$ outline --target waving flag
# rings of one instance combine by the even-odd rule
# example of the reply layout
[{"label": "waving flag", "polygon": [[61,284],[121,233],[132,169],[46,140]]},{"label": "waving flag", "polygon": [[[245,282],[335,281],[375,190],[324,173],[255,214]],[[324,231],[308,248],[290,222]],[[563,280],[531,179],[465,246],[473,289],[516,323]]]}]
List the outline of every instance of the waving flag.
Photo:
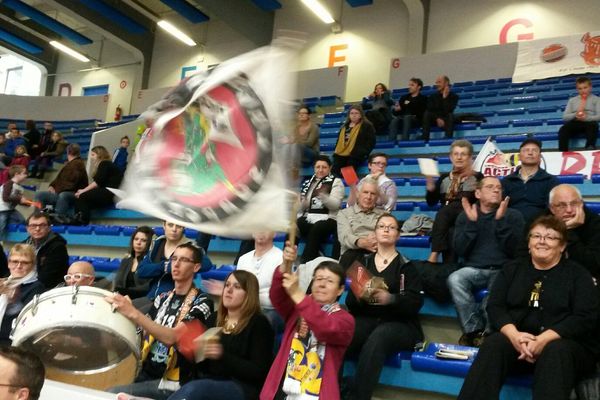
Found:
[{"label": "waving flag", "polygon": [[283,172],[285,169],[274,153],[274,133],[285,134],[291,117],[292,89],[296,86],[291,73],[296,53],[292,41],[287,40],[285,44],[277,43],[230,60],[209,71],[196,74],[186,79],[142,115],[145,119],[152,122],[152,128],[145,133],[137,147],[134,161],[128,166],[124,183],[117,194],[121,199],[117,207],[134,210],[208,233],[231,236],[246,236],[260,230],[284,231],[288,229],[291,197]]},{"label": "waving flag", "polygon": [[492,139],[488,138],[474,161],[473,169],[480,172],[485,176],[505,176],[510,174],[515,171],[518,165],[518,154],[504,154]]}]

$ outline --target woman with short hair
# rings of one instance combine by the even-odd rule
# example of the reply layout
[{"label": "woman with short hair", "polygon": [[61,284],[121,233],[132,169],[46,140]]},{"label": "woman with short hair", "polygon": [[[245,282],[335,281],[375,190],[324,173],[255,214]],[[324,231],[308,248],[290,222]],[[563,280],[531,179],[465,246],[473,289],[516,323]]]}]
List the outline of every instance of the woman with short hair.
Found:
[{"label": "woman with short hair", "polygon": [[45,289],[42,283],[38,280],[37,271],[35,267],[36,263],[35,249],[31,245],[25,244],[16,244],[11,248],[8,259],[8,266],[10,274],[6,279],[0,279],[0,312],[2,319],[0,331],[0,345],[10,345],[11,341],[9,337],[12,329],[12,322],[18,315],[26,304],[33,299],[35,295],[42,293]]},{"label": "woman with short hair", "polygon": [[285,320],[285,328],[280,347],[260,395],[260,400],[317,398],[331,400],[339,400],[338,372],[343,366],[343,356],[352,338],[354,330],[354,318],[337,303],[345,288],[345,273],[337,262],[327,261],[321,263],[315,268],[311,285],[311,294],[307,295],[299,286],[298,274],[286,270],[285,263],[294,263],[297,253],[296,246],[292,246],[288,240],[284,249],[284,264],[275,270],[270,293],[271,300],[275,308]]},{"label": "woman with short hair", "polygon": [[576,382],[587,373],[595,370],[596,358],[600,353],[597,326],[600,304],[594,279],[584,267],[568,259],[564,254],[567,243],[567,228],[562,220],[550,215],[540,217],[533,222],[529,231],[528,244],[530,256],[509,262],[499,273],[490,291],[487,309],[489,320],[495,332],[486,337],[466,378],[458,398],[463,400],[498,399],[501,388],[507,376],[512,373],[533,373],[533,400],[568,399]]}]

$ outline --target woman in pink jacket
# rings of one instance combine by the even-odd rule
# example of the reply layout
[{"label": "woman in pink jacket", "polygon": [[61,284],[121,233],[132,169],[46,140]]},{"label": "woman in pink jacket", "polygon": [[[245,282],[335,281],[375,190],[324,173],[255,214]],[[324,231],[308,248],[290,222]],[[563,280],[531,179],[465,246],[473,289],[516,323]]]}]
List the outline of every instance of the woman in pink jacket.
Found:
[{"label": "woman in pink jacket", "polygon": [[[343,365],[344,354],[353,337],[354,329],[354,319],[349,313],[341,308],[337,301],[344,290],[345,282],[345,274],[337,262],[324,261],[315,268],[311,285],[311,295],[306,295],[299,287],[297,273],[285,272],[283,265],[275,270],[270,291],[270,298],[275,308],[287,322],[279,351],[272,366],[260,395],[260,400],[284,399],[317,399],[338,400],[340,396],[338,381],[338,371]],[[297,250],[287,241],[283,256],[284,261],[295,262]]]}]

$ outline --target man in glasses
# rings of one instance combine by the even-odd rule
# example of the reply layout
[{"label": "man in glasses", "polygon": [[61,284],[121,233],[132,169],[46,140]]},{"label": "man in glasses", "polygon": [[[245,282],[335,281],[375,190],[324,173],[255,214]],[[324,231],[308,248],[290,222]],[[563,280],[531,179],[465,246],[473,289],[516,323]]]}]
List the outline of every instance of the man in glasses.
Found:
[{"label": "man in glasses", "polygon": [[64,277],[65,285],[68,286],[92,286],[94,282],[95,278],[95,271],[93,266],[91,263],[84,261],[75,261],[69,268],[67,273]]},{"label": "man in glasses", "polygon": [[563,221],[566,225],[568,231],[566,253],[569,259],[576,261],[589,270],[592,275],[596,280],[600,279],[600,216],[585,207],[581,194],[576,187],[568,184],[562,184],[555,187],[550,191],[549,198],[549,207],[550,213]]},{"label": "man in glasses", "polygon": [[489,330],[485,309],[487,297],[480,303],[477,302],[473,293],[482,289],[490,289],[496,276],[505,263],[514,257],[524,231],[524,222],[521,212],[508,208],[509,198],[502,199],[502,185],[497,177],[486,177],[477,183],[475,194],[478,203],[471,205],[466,197],[462,199],[463,212],[457,217],[454,234],[454,252],[462,259],[461,268],[451,274],[447,281],[449,290],[456,308],[463,333],[458,344],[479,347],[487,330]]},{"label": "man in glasses", "polygon": [[37,400],[43,387],[45,376],[45,370],[44,366],[38,357],[31,352],[15,347],[0,347],[0,370],[2,372],[0,380],[0,400],[16,399],[23,400]]},{"label": "man in glasses", "polygon": [[133,384],[113,388],[108,391],[114,393],[124,392],[131,395],[159,400],[168,398],[179,386],[179,360],[185,358],[176,351],[175,345],[183,328],[180,323],[197,319],[206,327],[213,325],[213,302],[193,284],[194,276],[201,268],[201,253],[199,248],[190,243],[184,243],[177,246],[170,258],[170,275],[174,283],[174,289],[160,294],[156,298],[149,312],[145,315],[132,304],[130,299],[119,294],[105,299],[112,304],[114,309],[145,330],[141,371]]},{"label": "man in glasses", "polygon": [[357,203],[339,212],[337,216],[337,224],[338,236],[341,247],[341,253],[340,264],[345,270],[349,268],[355,260],[359,259],[365,254],[373,253],[377,251],[377,242],[375,238],[375,225],[378,218],[384,211],[375,207],[379,194],[378,182],[374,178],[367,177],[361,181],[358,187]]},{"label": "man in glasses", "polygon": [[38,279],[47,288],[53,288],[63,281],[64,276],[67,272],[69,266],[68,261],[67,242],[62,236],[56,233],[52,232],[49,219],[47,215],[38,211],[30,215],[27,219],[27,231],[29,235],[23,243],[30,244],[35,248],[36,256]]}]

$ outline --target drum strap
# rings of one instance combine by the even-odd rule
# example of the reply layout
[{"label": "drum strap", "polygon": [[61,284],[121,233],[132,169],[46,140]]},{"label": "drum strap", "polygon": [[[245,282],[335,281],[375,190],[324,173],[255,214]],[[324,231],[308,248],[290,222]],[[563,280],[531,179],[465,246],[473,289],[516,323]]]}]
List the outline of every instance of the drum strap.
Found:
[{"label": "drum strap", "polygon": [[[179,389],[179,369],[177,365],[177,353],[173,345],[170,347],[165,372],[159,384],[159,389],[169,390],[174,391]],[[186,296],[178,312],[177,318],[174,327],[181,322],[189,312],[194,301],[199,292],[199,291],[196,287],[192,287]],[[147,356],[151,346],[155,339],[152,335],[148,334],[147,338],[145,341],[142,352],[144,361]],[[175,291],[173,290],[164,304],[167,308],[175,293]]]}]

